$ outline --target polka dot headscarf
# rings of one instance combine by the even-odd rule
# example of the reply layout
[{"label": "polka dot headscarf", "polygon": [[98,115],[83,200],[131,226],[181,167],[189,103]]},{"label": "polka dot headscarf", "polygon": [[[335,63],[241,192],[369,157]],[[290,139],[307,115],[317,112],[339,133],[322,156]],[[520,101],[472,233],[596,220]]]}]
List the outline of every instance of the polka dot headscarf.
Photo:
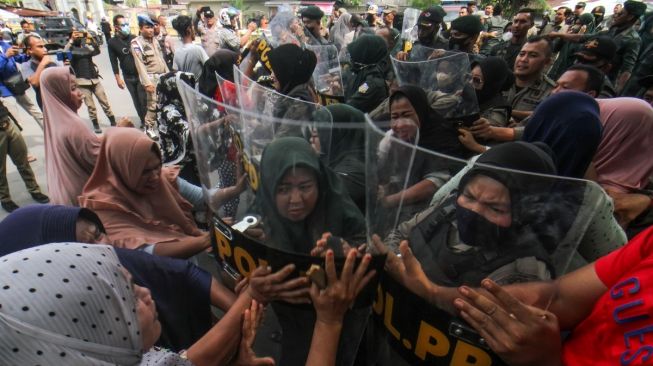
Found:
[{"label": "polka dot headscarf", "polygon": [[132,286],[126,279],[114,250],[111,246],[70,243],[57,243],[26,249],[0,258],[0,358],[2,365],[35,365],[42,364],[65,365],[137,365],[141,363],[142,346]]}]

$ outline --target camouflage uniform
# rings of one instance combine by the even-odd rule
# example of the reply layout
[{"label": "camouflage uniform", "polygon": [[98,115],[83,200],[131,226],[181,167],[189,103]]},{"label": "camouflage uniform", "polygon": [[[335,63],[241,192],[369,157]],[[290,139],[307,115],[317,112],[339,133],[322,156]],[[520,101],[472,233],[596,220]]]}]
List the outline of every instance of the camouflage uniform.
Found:
[{"label": "camouflage uniform", "polygon": [[[159,42],[154,38],[148,41],[140,35],[131,41],[131,50],[139,76],[141,84],[145,87],[152,85],[156,88],[161,75],[169,71],[162,54]],[[152,93],[147,93],[147,112],[145,118],[145,124],[148,129],[152,129],[156,128],[156,111],[157,97],[156,92]]]},{"label": "camouflage uniform", "polygon": [[[511,104],[512,110],[523,111],[534,111],[538,104],[549,95],[556,85],[554,81],[542,74],[540,78],[533,83],[532,85],[525,87],[518,91],[515,84],[508,90],[504,94],[505,99]],[[526,121],[522,121],[519,126],[515,127],[515,139],[519,140],[523,134],[523,129]]]}]

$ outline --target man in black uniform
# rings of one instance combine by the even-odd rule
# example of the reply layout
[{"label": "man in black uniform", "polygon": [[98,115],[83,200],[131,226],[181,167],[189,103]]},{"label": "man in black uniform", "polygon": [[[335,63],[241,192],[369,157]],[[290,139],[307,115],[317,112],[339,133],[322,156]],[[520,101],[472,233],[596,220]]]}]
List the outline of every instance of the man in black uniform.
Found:
[{"label": "man in black uniform", "polygon": [[[118,85],[121,89],[127,88],[130,94],[142,126],[144,125],[144,119],[146,112],[146,95],[145,90],[139,80],[138,72],[135,65],[130,46],[130,42],[135,36],[130,33],[130,28],[126,18],[122,15],[116,15],[113,20],[114,26],[114,37],[111,38],[108,43],[109,56],[115,78]],[[122,72],[123,78],[120,77],[119,68]]]},{"label": "man in black uniform", "polygon": [[[448,41],[440,35],[440,31],[443,20],[443,11],[441,7],[437,6],[433,6],[420,13],[417,24],[417,33],[418,39],[414,45],[418,45],[433,49],[448,49],[449,45]],[[409,57],[408,52],[403,52],[403,51],[396,54],[397,59],[406,61]],[[423,55],[416,55],[410,57],[421,59]]]}]

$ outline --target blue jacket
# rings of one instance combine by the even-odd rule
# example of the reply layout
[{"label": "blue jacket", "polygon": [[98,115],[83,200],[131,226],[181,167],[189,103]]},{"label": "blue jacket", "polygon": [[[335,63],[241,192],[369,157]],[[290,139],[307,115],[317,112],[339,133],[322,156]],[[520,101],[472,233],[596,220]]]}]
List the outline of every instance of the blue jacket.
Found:
[{"label": "blue jacket", "polygon": [[26,61],[30,58],[24,54],[19,55],[9,58],[6,55],[6,51],[13,46],[5,41],[0,41],[0,97],[10,97],[14,95],[5,86],[3,81],[7,78],[19,72],[16,63],[16,62],[21,63]]}]

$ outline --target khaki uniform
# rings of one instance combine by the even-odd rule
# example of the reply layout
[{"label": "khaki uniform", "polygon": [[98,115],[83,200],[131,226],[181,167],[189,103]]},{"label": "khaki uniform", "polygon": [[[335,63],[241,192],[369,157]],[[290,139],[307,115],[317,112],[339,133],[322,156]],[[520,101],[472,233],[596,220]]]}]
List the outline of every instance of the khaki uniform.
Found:
[{"label": "khaki uniform", "polygon": [[[518,91],[515,84],[508,90],[504,94],[505,99],[511,104],[512,110],[523,111],[534,111],[541,101],[550,95],[555,86],[555,82],[545,75],[543,73],[540,78],[533,83],[533,84]],[[523,134],[523,130],[526,120],[523,120],[515,129],[515,139],[519,140]]]},{"label": "khaki uniform", "polygon": [[[131,50],[138,73],[141,84],[145,87],[152,85],[156,88],[161,75],[169,71],[165,61],[163,58],[161,49],[159,43],[156,39],[147,40],[140,35],[131,41]],[[156,128],[156,109],[157,97],[156,92],[147,94],[147,112],[145,118],[145,123],[147,128]]]},{"label": "khaki uniform", "polygon": [[37,183],[33,172],[27,160],[27,146],[19,130],[9,117],[0,118],[0,201],[5,202],[11,200],[6,172],[6,157],[9,156],[16,167],[23,180],[28,191],[32,194],[41,193],[40,188]]}]

